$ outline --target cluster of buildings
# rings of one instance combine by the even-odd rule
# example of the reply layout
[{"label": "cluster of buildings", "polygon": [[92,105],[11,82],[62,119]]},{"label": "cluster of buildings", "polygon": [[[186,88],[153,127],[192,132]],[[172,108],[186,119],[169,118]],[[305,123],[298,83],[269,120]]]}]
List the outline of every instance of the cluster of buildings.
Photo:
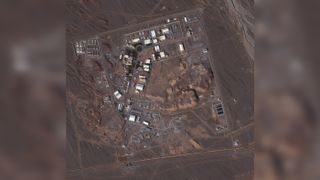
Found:
[{"label": "cluster of buildings", "polygon": [[146,83],[146,76],[144,75],[139,75],[138,77],[138,81],[135,86],[135,89],[136,93],[141,93],[139,92],[143,91],[144,88]]},{"label": "cluster of buildings", "polygon": [[[127,110],[125,111],[130,111],[130,114],[129,112],[126,119],[130,122],[139,123],[140,123],[148,127],[150,126],[150,122],[145,120],[141,120],[141,117],[137,113],[133,113],[135,112],[129,110],[131,108],[127,109],[130,105],[125,106],[123,103],[119,103],[117,107],[117,110],[121,112],[125,109]],[[114,93],[114,97],[118,100],[120,100],[122,97],[123,96],[119,90],[116,90]],[[105,97],[104,101],[108,100],[107,99],[107,97]]]},{"label": "cluster of buildings", "polygon": [[86,41],[77,41],[76,43],[75,41],[74,48],[75,46],[75,51],[77,55],[84,55],[85,53],[85,51]]},{"label": "cluster of buildings", "polygon": [[135,85],[135,92],[138,93],[142,92],[143,91],[145,86],[147,82],[147,76],[150,72],[151,68],[151,59],[147,58],[149,59],[145,59],[142,63],[142,61],[140,61],[140,66],[143,70],[141,73],[140,71],[137,77],[137,81]]},{"label": "cluster of buildings", "polygon": [[149,127],[150,126],[150,122],[149,121],[141,120],[140,121],[140,116],[134,114],[130,114],[128,117],[128,121],[132,122],[136,122],[141,123],[144,125]]},{"label": "cluster of buildings", "polygon": [[159,60],[168,57],[168,56],[164,51],[160,49],[159,43],[163,42],[163,41],[167,40],[167,36],[170,34],[170,30],[168,27],[164,27],[159,30],[155,30],[153,29],[148,31],[147,34],[147,36],[145,32],[139,32],[139,37],[134,38],[129,41],[132,45],[142,44],[143,45],[146,47],[154,47],[154,53],[153,53],[151,58],[154,60]]},{"label": "cluster of buildings", "polygon": [[88,40],[81,40],[74,43],[74,45],[75,51],[77,56],[82,55],[95,56],[99,56],[100,54],[100,52],[99,43],[97,39],[90,39]]},{"label": "cluster of buildings", "polygon": [[[174,33],[175,28],[170,26],[166,26],[158,28],[153,28],[146,30],[140,31],[134,34],[134,35],[127,39],[126,43],[127,49],[119,56],[119,60],[123,63],[125,71],[126,77],[131,80],[127,82],[134,85],[130,87],[132,87],[135,93],[139,94],[145,89],[152,67],[152,62],[164,59],[168,57],[167,52],[160,46],[166,45],[162,43],[171,38]],[[129,109],[127,109],[125,105],[119,102],[118,107],[119,111],[125,110],[125,118],[128,122],[135,123],[139,123],[148,127],[150,127],[150,122],[141,117],[140,113]],[[185,52],[185,47],[182,42],[177,44],[177,48],[180,53]],[[114,94],[114,98],[121,101],[122,95],[118,89]],[[183,21],[187,22],[190,20],[186,17],[184,17]],[[191,35],[192,29],[190,27],[188,30]],[[171,19],[167,19],[167,23],[171,23]],[[148,51],[141,52],[143,49],[148,49]],[[140,52],[144,55],[138,55]],[[174,18],[173,21],[177,20],[177,18]],[[80,50],[81,45],[79,45]]]},{"label": "cluster of buildings", "polygon": [[[127,117],[127,119],[129,122],[140,123],[148,127],[150,127],[150,122],[145,120],[141,120],[141,117],[140,116],[136,114],[131,112]],[[122,97],[123,96],[119,90],[116,90],[114,93],[114,97],[118,100],[120,100]],[[125,107],[124,108],[124,104],[120,103],[119,103],[117,107],[118,111],[122,112],[123,111]],[[106,99],[108,97],[105,97],[105,101]]]},{"label": "cluster of buildings", "polygon": [[133,52],[129,51],[128,52],[128,53],[123,55],[122,53],[119,57],[119,60],[121,60],[124,66],[125,75],[128,76],[132,76],[132,70],[134,63],[134,59]]}]

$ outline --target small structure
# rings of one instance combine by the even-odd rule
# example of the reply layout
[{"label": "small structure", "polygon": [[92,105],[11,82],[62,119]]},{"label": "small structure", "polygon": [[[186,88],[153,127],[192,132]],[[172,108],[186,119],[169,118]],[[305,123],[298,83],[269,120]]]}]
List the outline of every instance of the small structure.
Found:
[{"label": "small structure", "polygon": [[204,53],[208,53],[208,48],[205,48],[201,51]]},{"label": "small structure", "polygon": [[166,55],[163,51],[159,53],[160,57],[161,58],[165,58],[166,56]]},{"label": "small structure", "polygon": [[127,93],[130,87],[130,83],[131,84],[129,80],[127,83],[126,91]]},{"label": "small structure", "polygon": [[184,51],[184,47],[183,43],[180,43],[179,46],[179,51],[182,52]]},{"label": "small structure", "polygon": [[159,41],[163,41],[166,40],[166,36],[165,35],[161,35],[160,37],[159,35]]},{"label": "small structure", "polygon": [[154,53],[152,53],[151,58],[152,56],[152,60],[156,60],[156,57]]},{"label": "small structure", "polygon": [[216,108],[218,115],[223,115],[224,113],[223,106],[220,104],[216,106]]},{"label": "small structure", "polygon": [[150,59],[146,59],[145,62],[145,64],[151,64],[151,60]]},{"label": "small structure", "polygon": [[144,36],[144,32],[142,31],[141,30],[138,34],[140,35],[138,36]]},{"label": "small structure", "polygon": [[170,19],[169,18],[165,21],[168,23],[170,23]]},{"label": "small structure", "polygon": [[150,65],[144,64],[143,67],[144,71],[149,72],[150,70]]},{"label": "small structure", "polygon": [[122,96],[122,95],[118,90],[114,92],[114,97],[115,95],[116,99],[120,99]]},{"label": "small structure", "polygon": [[146,82],[146,77],[142,75],[139,75],[139,78],[138,83],[143,84],[147,83]]},{"label": "small structure", "polygon": [[120,104],[118,104],[117,108],[119,112],[122,112],[124,108],[124,106],[121,102]]},{"label": "small structure", "polygon": [[160,48],[158,44],[157,46],[154,47],[155,52],[160,52]]},{"label": "small structure", "polygon": [[188,27],[187,30],[188,28],[187,33],[187,37],[190,37],[193,33],[193,32],[192,28]]},{"label": "small structure", "polygon": [[237,139],[233,141],[233,145],[234,147],[238,147],[240,144],[239,140]]},{"label": "small structure", "polygon": [[139,83],[137,83],[135,87],[137,89],[135,90],[142,91],[143,91],[144,87],[144,85]]},{"label": "small structure", "polygon": [[147,45],[145,46],[150,45],[152,44],[152,43],[151,39],[145,39],[144,41],[144,45]]},{"label": "small structure", "polygon": [[151,40],[153,41],[153,44],[157,44],[158,42],[158,40],[156,39]]},{"label": "small structure", "polygon": [[220,125],[216,126],[215,130],[219,132],[225,129],[224,128],[224,127]]},{"label": "small structure", "polygon": [[125,65],[130,66],[132,65],[132,62],[133,58],[128,56],[129,55],[124,55],[123,62]]},{"label": "small structure", "polygon": [[188,18],[186,16],[183,18],[184,22],[188,22]]},{"label": "small structure", "polygon": [[77,55],[81,55],[85,54],[85,49],[86,41],[78,41],[80,42],[76,42],[74,46],[75,46],[76,53]]},{"label": "small structure", "polygon": [[141,123],[147,126],[151,125],[150,124],[150,122],[146,121],[144,121]]},{"label": "small structure", "polygon": [[132,122],[135,122],[137,117],[135,116],[137,115],[130,114],[128,120]]},{"label": "small structure", "polygon": [[150,34],[152,38],[156,38],[156,34],[155,30],[151,30],[150,33]]},{"label": "small structure", "polygon": [[140,38],[136,38],[132,40],[133,45],[134,44],[140,42]]},{"label": "small structure", "polygon": [[110,96],[106,96],[105,98],[104,96],[104,103],[110,102],[111,99]]},{"label": "small structure", "polygon": [[169,28],[163,28],[162,30],[161,28],[161,33],[164,34],[169,34]]}]

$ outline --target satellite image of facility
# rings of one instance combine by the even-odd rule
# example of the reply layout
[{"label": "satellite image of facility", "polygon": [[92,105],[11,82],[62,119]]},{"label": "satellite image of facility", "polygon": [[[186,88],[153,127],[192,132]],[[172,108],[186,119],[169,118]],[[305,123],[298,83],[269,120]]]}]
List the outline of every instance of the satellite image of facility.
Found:
[{"label": "satellite image of facility", "polygon": [[100,179],[117,180],[214,180],[244,180],[253,179],[254,139],[253,96],[253,60],[254,34],[253,1],[193,0],[110,0],[106,1],[96,0],[77,1],[67,0],[67,62],[66,66],[67,76],[67,179],[81,180],[96,180]]}]

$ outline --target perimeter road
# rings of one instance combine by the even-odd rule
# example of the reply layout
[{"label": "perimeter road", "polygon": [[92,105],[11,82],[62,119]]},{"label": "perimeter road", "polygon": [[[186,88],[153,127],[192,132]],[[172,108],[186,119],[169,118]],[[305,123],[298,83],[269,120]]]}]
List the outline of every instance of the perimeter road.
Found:
[{"label": "perimeter road", "polygon": [[246,151],[250,149],[250,147],[254,147],[254,143],[252,143],[247,146],[236,148],[222,149],[218,150],[214,150],[202,152],[187,153],[178,155],[166,156],[154,158],[139,160],[135,161],[131,161],[131,163],[139,163],[149,161],[164,159],[177,158],[185,157],[195,155],[201,155],[215,153],[223,152],[223,153],[239,151]]}]

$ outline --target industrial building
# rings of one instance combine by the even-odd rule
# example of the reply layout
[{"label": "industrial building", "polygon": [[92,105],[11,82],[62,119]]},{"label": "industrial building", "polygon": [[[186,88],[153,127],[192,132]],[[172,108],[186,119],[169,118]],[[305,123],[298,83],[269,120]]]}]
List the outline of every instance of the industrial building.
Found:
[{"label": "industrial building", "polygon": [[160,48],[157,44],[154,48],[155,52],[160,52]]},{"label": "industrial building", "polygon": [[146,121],[144,121],[141,123],[147,126],[151,125],[150,124],[150,122]]},{"label": "industrial building", "polygon": [[158,40],[156,39],[151,40],[153,41],[153,44],[157,44],[158,42]]},{"label": "industrial building", "polygon": [[166,36],[165,35],[161,35],[160,37],[159,35],[159,41],[163,41],[166,40]]},{"label": "industrial building", "polygon": [[137,83],[135,87],[138,92],[139,92],[143,91],[144,87],[144,85],[139,83]]},{"label": "industrial building", "polygon": [[179,51],[182,52],[185,50],[183,43],[180,43],[179,46]]},{"label": "industrial building", "polygon": [[151,39],[145,39],[144,41],[144,45],[147,46],[152,44],[152,43]]},{"label": "industrial building", "polygon": [[140,42],[140,38],[136,38],[132,40],[133,45],[134,44]]},{"label": "industrial building", "polygon": [[128,120],[132,122],[136,122],[137,116],[132,114],[130,114]]},{"label": "industrial building", "polygon": [[169,34],[170,30],[169,32],[169,28],[163,28],[162,30],[161,28],[161,33],[164,34]]},{"label": "industrial building", "polygon": [[115,95],[116,99],[120,99],[122,96],[122,95],[118,90],[114,92],[114,97]]},{"label": "industrial building", "polygon": [[150,64],[151,62],[151,60],[150,59],[146,59],[145,62],[145,64]]},{"label": "industrial building", "polygon": [[156,38],[156,34],[155,30],[151,30],[150,33],[150,34],[152,38]]},{"label": "industrial building", "polygon": [[166,52],[164,52],[163,51],[159,53],[160,58],[164,58],[168,56],[164,53]]}]

